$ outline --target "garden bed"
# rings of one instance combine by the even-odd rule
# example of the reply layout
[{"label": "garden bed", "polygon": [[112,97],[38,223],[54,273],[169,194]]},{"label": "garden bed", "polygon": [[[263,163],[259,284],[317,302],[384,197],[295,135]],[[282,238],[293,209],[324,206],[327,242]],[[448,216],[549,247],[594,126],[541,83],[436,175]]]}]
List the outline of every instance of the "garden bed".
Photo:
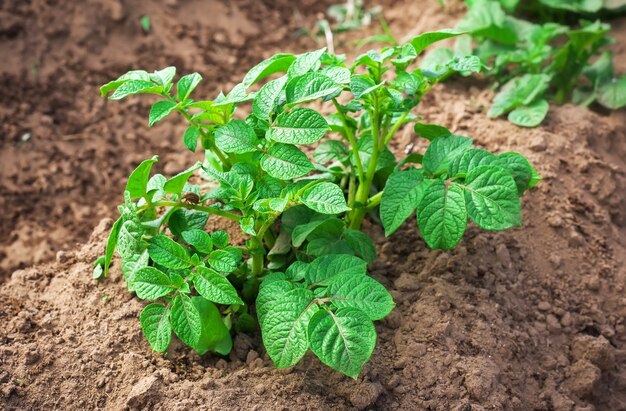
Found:
[{"label": "garden bed", "polygon": [[[146,101],[109,105],[99,98],[94,88],[139,61],[143,67],[175,64],[183,71],[200,70],[206,79],[202,90],[212,96],[222,84],[227,90],[241,75],[241,70],[279,50],[313,48],[312,39],[288,37],[297,27],[311,23],[324,4],[265,6],[259,2],[233,2],[230,7],[213,4],[233,20],[215,18],[213,32],[194,18],[202,2],[174,1],[161,11],[141,2],[119,9],[114,1],[101,1],[102,5],[85,10],[70,5],[54,9],[37,2],[1,11],[10,17],[0,23],[0,50],[14,50],[13,62],[3,65],[0,74],[6,92],[0,97],[2,204],[8,212],[1,224],[1,269],[7,273],[57,255],[55,261],[16,271],[0,286],[0,401],[7,409],[146,409],[405,409],[466,410],[495,409],[614,410],[626,408],[626,267],[626,194],[626,114],[596,113],[572,106],[556,107],[540,129],[521,129],[503,120],[488,120],[483,110],[493,93],[474,79],[457,80],[441,86],[419,106],[427,121],[444,125],[457,133],[474,137],[477,144],[495,152],[517,151],[527,156],[545,179],[524,198],[524,227],[494,234],[470,227],[459,247],[450,252],[428,250],[410,221],[387,240],[378,226],[365,225],[377,244],[379,258],[370,271],[390,290],[398,306],[377,328],[379,339],[371,361],[356,382],[323,366],[311,355],[292,369],[276,371],[262,348],[259,336],[237,335],[231,357],[199,356],[175,342],[165,356],[151,352],[136,320],[143,305],[125,289],[117,263],[106,281],[97,284],[91,278],[93,260],[101,254],[125,178],[136,163],[175,142],[179,147],[183,126],[168,121],[149,133],[145,123]],[[431,3],[428,13],[409,2],[389,2],[384,11],[397,35],[454,25],[458,7],[449,7],[447,15]],[[182,148],[179,155],[162,155],[163,172],[174,175],[190,160]],[[145,37],[136,22],[143,13],[151,16],[155,30]],[[407,129],[395,144],[399,151],[414,141],[413,131]],[[31,77],[32,54],[40,58],[36,78]],[[617,66],[624,70],[625,52],[618,47]],[[47,40],[38,39],[38,28],[48,27]],[[286,29],[262,31],[284,22]],[[216,16],[217,12],[206,5],[205,14]],[[131,33],[136,42],[124,43]],[[198,55],[197,49],[212,50]]]}]

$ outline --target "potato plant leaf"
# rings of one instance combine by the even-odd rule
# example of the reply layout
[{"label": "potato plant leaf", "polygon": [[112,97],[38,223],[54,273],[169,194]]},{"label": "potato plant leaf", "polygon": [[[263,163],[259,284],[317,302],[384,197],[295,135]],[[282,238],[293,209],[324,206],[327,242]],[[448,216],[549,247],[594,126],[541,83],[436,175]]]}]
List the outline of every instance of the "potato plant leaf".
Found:
[{"label": "potato plant leaf", "polygon": [[158,235],[149,240],[148,251],[151,259],[162,266],[173,269],[184,269],[191,266],[191,261],[184,247],[165,235]]},{"label": "potato plant leaf", "polygon": [[238,295],[236,290],[226,277],[223,276],[211,269],[200,266],[197,269],[197,274],[194,278],[194,285],[199,294],[209,301],[221,304],[243,304],[243,302]]},{"label": "potato plant leaf", "polygon": [[426,190],[418,207],[417,219],[421,234],[430,248],[448,250],[454,247],[461,239],[466,229],[468,212],[467,214],[464,194],[462,189],[453,185],[448,185],[445,181],[437,180],[430,184]]},{"label": "potato plant leaf", "polygon": [[296,144],[310,144],[319,141],[325,134],[328,129],[328,124],[324,118],[316,111],[308,108],[298,108],[291,111],[282,113],[278,116],[274,125],[270,128],[269,137],[273,140],[281,143]]},{"label": "potato plant leaf", "polygon": [[308,349],[307,330],[310,320],[320,308],[314,301],[314,296],[312,291],[304,289],[295,289],[286,293],[278,295],[275,300],[268,303],[267,312],[261,324],[263,342],[268,354],[278,369],[292,366],[302,358]]},{"label": "potato plant leaf", "polygon": [[282,180],[288,180],[304,176],[313,170],[313,166],[305,154],[293,145],[278,143],[269,148],[267,153],[262,154],[260,164],[261,168],[273,177]]},{"label": "potato plant leaf", "polygon": [[202,321],[197,308],[193,303],[190,297],[184,294],[178,293],[174,299],[172,304],[171,315],[172,328],[179,339],[189,346],[194,347],[198,344],[202,331]]},{"label": "potato plant leaf", "polygon": [[170,309],[159,303],[153,303],[145,306],[140,315],[140,322],[142,330],[152,349],[157,352],[164,352],[169,346],[171,341],[172,327],[170,317]]},{"label": "potato plant leaf", "polygon": [[320,310],[310,319],[308,327],[309,344],[314,354],[325,364],[351,377],[356,379],[360,373],[363,365],[370,357],[376,344],[376,332],[373,324],[363,312],[355,308],[345,307],[338,309],[335,313],[325,310]]}]

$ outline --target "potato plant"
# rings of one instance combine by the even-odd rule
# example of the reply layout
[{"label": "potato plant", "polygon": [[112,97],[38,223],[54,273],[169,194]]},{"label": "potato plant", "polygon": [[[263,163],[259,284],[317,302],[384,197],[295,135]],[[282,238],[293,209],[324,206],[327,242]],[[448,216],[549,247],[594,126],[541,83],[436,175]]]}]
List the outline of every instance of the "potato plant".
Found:
[{"label": "potato plant", "polygon": [[[454,50],[446,49],[435,50],[440,62],[456,55],[476,55],[490,67],[486,74],[495,80],[495,86],[498,90],[487,115],[497,117],[507,114],[508,120],[517,125],[527,127],[539,126],[548,113],[550,99],[560,104],[571,101],[577,104],[586,106],[596,102],[610,109],[618,109],[626,106],[626,76],[615,74],[610,51],[606,50],[612,39],[608,37],[609,25],[600,21],[589,21],[581,20],[579,29],[552,22],[537,24],[516,17],[508,13],[523,5],[519,1],[499,0],[466,0],[469,10],[456,28],[472,35],[459,38]],[[550,7],[562,10],[582,12],[597,11],[602,5],[602,1],[554,1],[542,0],[536,7],[540,10]]]},{"label": "potato plant", "polygon": [[[154,351],[164,352],[170,344],[173,334],[199,354],[210,352],[226,355],[231,349],[233,332],[254,332],[259,324],[265,349],[277,367],[293,367],[310,349],[323,363],[355,379],[377,343],[374,321],[384,318],[395,306],[386,288],[368,274],[367,266],[377,258],[374,243],[360,228],[365,218],[381,222],[388,236],[413,214],[428,247],[448,250],[461,240],[469,220],[486,230],[501,230],[521,225],[520,196],[539,181],[540,177],[524,157],[515,153],[494,154],[473,146],[471,138],[455,135],[443,126],[422,123],[412,111],[432,86],[453,73],[479,70],[482,66],[476,57],[457,58],[428,70],[411,67],[423,50],[434,42],[460,34],[452,29],[421,34],[407,44],[366,52],[347,65],[344,56],[328,53],[325,49],[299,54],[279,53],[253,67],[231,91],[212,100],[192,99],[192,93],[201,80],[199,73],[187,74],[174,83],[175,67],[154,72],[132,71],[101,87],[101,92],[116,101],[138,93],[157,96],[149,114],[150,127],[177,111],[188,123],[182,142],[191,151],[203,150],[203,160],[171,178],[151,172],[157,156],[143,161],[129,176],[119,217],[112,228],[104,256],[96,263],[95,278],[106,277],[115,249],[121,257],[121,269],[129,290],[149,302],[140,315],[141,328]],[[430,146],[422,153],[411,153],[400,159],[388,148],[399,129],[409,124]],[[207,220],[217,218],[230,219],[248,240],[233,243],[225,231],[206,231]],[[301,149],[316,143],[316,149]]]}]

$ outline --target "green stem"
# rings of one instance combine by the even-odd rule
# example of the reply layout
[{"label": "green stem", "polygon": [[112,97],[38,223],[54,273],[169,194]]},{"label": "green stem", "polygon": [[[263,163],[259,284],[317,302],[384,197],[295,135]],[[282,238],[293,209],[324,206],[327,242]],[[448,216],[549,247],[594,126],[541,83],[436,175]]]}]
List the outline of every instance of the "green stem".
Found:
[{"label": "green stem", "polygon": [[332,99],[333,103],[342,121],[344,128],[346,132],[346,137],[350,144],[353,154],[354,159],[357,169],[358,176],[360,181],[363,181],[364,177],[364,170],[358,150],[358,148],[354,134],[348,123],[346,116],[336,99]]},{"label": "green stem", "polygon": [[400,127],[403,123],[409,112],[404,112],[400,117],[397,122],[393,125],[391,129],[386,136],[384,140],[384,145],[386,146],[391,140]]},{"label": "green stem", "polygon": [[374,106],[370,113],[371,129],[373,140],[373,145],[372,154],[370,158],[368,168],[364,180],[360,181],[355,197],[354,203],[355,207],[352,211],[350,217],[350,228],[359,229],[363,219],[367,210],[365,206],[368,199],[371,186],[376,170],[379,154],[382,147],[380,132],[380,121],[377,102],[375,99]]},{"label": "green stem", "polygon": [[383,191],[381,191],[376,194],[368,199],[366,204],[366,208],[369,210],[373,208],[374,208],[380,204],[383,193]]},{"label": "green stem", "polygon": [[143,211],[153,206],[156,207],[173,207],[182,208],[206,212],[215,215],[231,219],[231,220],[238,221],[242,218],[240,215],[232,213],[213,207],[204,206],[180,202],[168,201],[153,202],[150,206],[145,206],[138,209],[138,211]]},{"label": "green stem", "polygon": [[259,277],[262,274],[264,266],[264,256],[262,252],[255,252],[251,254],[252,258],[252,272],[255,277]]}]

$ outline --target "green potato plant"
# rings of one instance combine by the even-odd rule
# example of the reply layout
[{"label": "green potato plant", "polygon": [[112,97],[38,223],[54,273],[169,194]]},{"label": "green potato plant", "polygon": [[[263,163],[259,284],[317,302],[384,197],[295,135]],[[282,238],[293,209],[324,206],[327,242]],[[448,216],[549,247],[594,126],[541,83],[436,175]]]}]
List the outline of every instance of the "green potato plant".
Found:
[{"label": "green potato plant", "polygon": [[[537,127],[545,118],[549,110],[549,99],[560,105],[569,101],[586,106],[596,102],[610,109],[618,109],[626,106],[626,75],[618,76],[614,71],[611,53],[605,49],[613,40],[607,36],[610,26],[599,21],[594,22],[582,20],[576,29],[552,22],[537,24],[509,15],[520,3],[516,1],[496,0],[465,0],[470,10],[456,28],[471,35],[460,37],[455,46],[454,55],[476,55],[490,67],[486,74],[495,80],[495,86],[498,90],[487,115],[491,117],[499,117],[508,113],[508,120],[521,127]],[[561,5],[565,7],[602,6],[602,1],[565,2],[542,0],[542,7]],[[454,56],[452,50],[444,49],[448,51],[435,50],[440,55]],[[476,41],[476,47],[472,43],[472,39]]]},{"label": "green potato plant", "polygon": [[[359,229],[365,217],[381,221],[388,236],[416,211],[417,225],[429,247],[449,250],[461,240],[469,220],[488,230],[500,230],[521,225],[520,196],[539,181],[539,175],[522,155],[511,153],[494,154],[472,146],[471,138],[455,135],[442,126],[421,123],[412,110],[437,82],[454,73],[480,70],[481,64],[475,56],[454,59],[443,65],[411,68],[416,59],[431,43],[460,34],[452,29],[418,35],[410,43],[365,53],[346,65],[345,58],[322,49],[298,55],[281,52],[253,67],[231,91],[212,100],[195,100],[190,97],[202,79],[198,73],[187,74],[174,83],[175,67],[154,72],[132,71],[101,87],[101,93],[116,101],[140,93],[158,97],[149,112],[150,127],[177,111],[188,123],[182,143],[194,153],[201,146],[204,159],[171,178],[151,173],[157,157],[144,160],[129,176],[118,220],[113,224],[104,255],[97,261],[94,277],[106,277],[115,249],[121,257],[121,269],[129,290],[149,303],[140,314],[141,328],[154,351],[164,352],[174,335],[201,355],[209,351],[224,355],[232,350],[232,332],[254,332],[259,324],[265,349],[277,367],[293,367],[310,349],[323,363],[355,379],[376,345],[375,321],[384,318],[396,305],[383,285],[367,274],[367,266],[376,260],[376,249],[371,239]],[[399,160],[388,147],[400,128],[411,123],[416,133],[430,143],[424,153],[412,153]],[[237,226],[246,240],[232,242],[226,231],[206,231],[208,219],[223,218]],[[318,144],[308,156],[300,147]],[[322,107],[325,116],[311,107]]]}]

